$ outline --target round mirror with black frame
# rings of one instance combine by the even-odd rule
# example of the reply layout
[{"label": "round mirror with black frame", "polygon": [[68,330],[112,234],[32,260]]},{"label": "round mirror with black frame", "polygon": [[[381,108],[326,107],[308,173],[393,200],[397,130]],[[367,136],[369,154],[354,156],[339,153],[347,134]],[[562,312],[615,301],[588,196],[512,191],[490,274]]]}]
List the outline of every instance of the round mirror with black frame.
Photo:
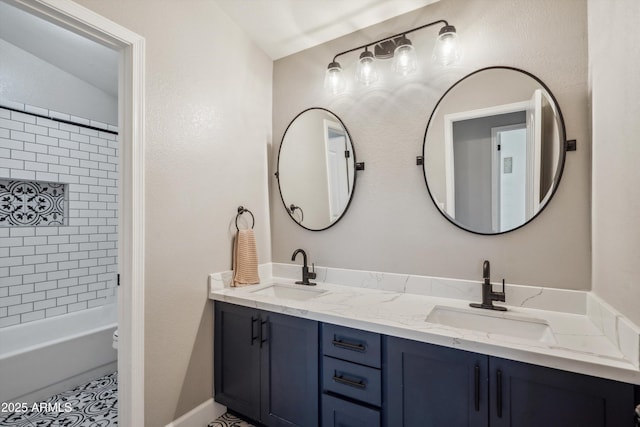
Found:
[{"label": "round mirror with black frame", "polygon": [[300,226],[311,231],[320,231],[331,227],[342,218],[352,200],[356,178],[356,159],[355,152],[349,132],[339,117],[327,109],[315,107],[300,112],[290,123],[284,133],[279,150],[276,175],[282,202],[289,216]]},{"label": "round mirror with black frame", "polygon": [[566,152],[566,135],[564,122],[558,103],[546,85],[534,75],[516,68],[497,66],[480,69],[462,78],[447,90],[438,102],[429,120],[425,133],[423,149],[423,170],[428,191],[435,205],[445,218],[460,228],[478,234],[489,235],[506,233],[522,227],[538,215],[547,206],[558,187],[563,171]]}]

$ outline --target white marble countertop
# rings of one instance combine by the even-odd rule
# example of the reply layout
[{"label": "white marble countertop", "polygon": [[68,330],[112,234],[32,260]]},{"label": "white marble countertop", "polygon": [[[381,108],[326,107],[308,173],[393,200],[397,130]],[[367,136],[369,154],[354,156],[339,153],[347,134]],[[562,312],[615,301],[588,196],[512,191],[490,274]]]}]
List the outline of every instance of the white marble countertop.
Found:
[{"label": "white marble countertop", "polygon": [[209,295],[211,299],[304,318],[470,351],[629,383],[640,384],[640,371],[637,360],[630,360],[590,319],[587,315],[506,305],[508,312],[490,312],[492,316],[503,316],[509,318],[533,318],[548,323],[554,338],[545,342],[530,340],[430,323],[425,320],[435,307],[446,307],[463,310],[473,310],[467,306],[471,301],[368,288],[356,287],[320,282],[312,289],[324,292],[310,299],[298,300],[261,294],[256,292],[276,283],[297,287],[291,278],[271,278],[258,285],[239,287],[229,287],[212,275]]}]

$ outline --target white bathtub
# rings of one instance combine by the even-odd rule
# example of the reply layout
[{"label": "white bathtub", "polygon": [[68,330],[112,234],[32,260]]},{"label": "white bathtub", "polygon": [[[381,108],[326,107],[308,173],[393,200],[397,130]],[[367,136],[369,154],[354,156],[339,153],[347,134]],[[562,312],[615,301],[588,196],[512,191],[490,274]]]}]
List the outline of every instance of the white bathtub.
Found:
[{"label": "white bathtub", "polygon": [[0,328],[0,402],[34,402],[74,387],[99,376],[116,370],[117,352],[112,347],[112,335],[117,326],[117,309],[115,303],[103,306],[5,328]]}]

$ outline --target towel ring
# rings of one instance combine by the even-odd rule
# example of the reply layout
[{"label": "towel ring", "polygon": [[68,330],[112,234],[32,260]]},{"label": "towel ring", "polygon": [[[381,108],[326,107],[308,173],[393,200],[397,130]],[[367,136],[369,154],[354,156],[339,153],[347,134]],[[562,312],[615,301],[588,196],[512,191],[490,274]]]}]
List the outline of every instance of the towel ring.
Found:
[{"label": "towel ring", "polygon": [[246,209],[242,206],[239,206],[237,210],[238,213],[237,213],[235,221],[236,228],[239,232],[238,221],[238,219],[242,214],[246,212],[250,214],[252,219],[252,222],[251,229],[253,229],[255,225],[255,220],[254,216],[250,210]]},{"label": "towel ring", "polygon": [[293,214],[295,213],[295,210],[299,210],[301,218],[300,221],[296,221],[299,223],[302,223],[304,219],[304,214],[302,208],[293,204],[291,204],[289,208],[289,210],[293,219],[295,220],[295,218],[293,218]]}]

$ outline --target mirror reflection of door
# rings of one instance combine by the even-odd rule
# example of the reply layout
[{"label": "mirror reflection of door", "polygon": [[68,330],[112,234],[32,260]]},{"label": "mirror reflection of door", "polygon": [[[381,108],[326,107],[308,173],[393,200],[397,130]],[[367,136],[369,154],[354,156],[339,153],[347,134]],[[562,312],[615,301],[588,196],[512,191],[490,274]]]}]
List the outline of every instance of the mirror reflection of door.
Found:
[{"label": "mirror reflection of door", "polygon": [[[527,72],[507,67],[489,67],[469,74],[449,88],[438,102],[429,120],[424,142],[424,172],[429,194],[437,208],[449,221],[465,230],[481,234],[499,234],[518,228],[537,216],[553,196],[562,174],[565,154],[565,131],[561,113],[553,96],[542,82]],[[505,147],[499,154],[497,146]]]},{"label": "mirror reflection of door", "polygon": [[[455,205],[455,219],[473,229],[498,232],[507,229],[500,226],[500,203],[510,203],[508,198],[500,202],[498,181],[500,163],[495,157],[497,152],[492,136],[493,129],[511,126],[526,127],[526,112],[528,103],[518,103],[495,107],[488,110],[474,111],[456,114],[455,117],[449,117],[451,130],[451,160],[446,166],[448,179],[446,184],[452,188],[446,192],[451,195],[446,206]],[[452,214],[448,207],[447,213]]]},{"label": "mirror reflection of door", "polygon": [[347,129],[342,121],[334,114],[322,108],[310,108],[297,115],[288,125],[283,136],[279,151],[276,175],[281,198],[287,213],[299,225],[307,230],[320,231],[332,226],[342,217],[347,209],[355,187],[355,150]]},{"label": "mirror reflection of door", "polygon": [[491,129],[493,158],[492,167],[492,228],[495,233],[514,228],[526,221],[527,215],[527,201],[528,197],[527,184],[531,179],[532,168],[527,158],[528,144],[526,122],[513,125],[496,127]]},{"label": "mirror reflection of door", "polygon": [[[558,133],[556,128],[544,124],[556,122],[545,117],[553,113],[548,100],[540,90],[535,90],[530,101],[498,106],[487,109],[458,113],[447,117],[451,131],[451,160],[447,163],[450,191],[447,213],[459,221],[495,232],[501,232],[515,228],[532,217],[549,194],[554,177],[552,172],[558,156],[557,141],[552,136]],[[550,135],[544,135],[545,129]]]},{"label": "mirror reflection of door", "polygon": [[327,178],[330,222],[338,220],[349,200],[350,193],[349,168],[349,159],[351,156],[347,142],[347,137],[345,131],[339,123],[324,119],[326,152]]}]

